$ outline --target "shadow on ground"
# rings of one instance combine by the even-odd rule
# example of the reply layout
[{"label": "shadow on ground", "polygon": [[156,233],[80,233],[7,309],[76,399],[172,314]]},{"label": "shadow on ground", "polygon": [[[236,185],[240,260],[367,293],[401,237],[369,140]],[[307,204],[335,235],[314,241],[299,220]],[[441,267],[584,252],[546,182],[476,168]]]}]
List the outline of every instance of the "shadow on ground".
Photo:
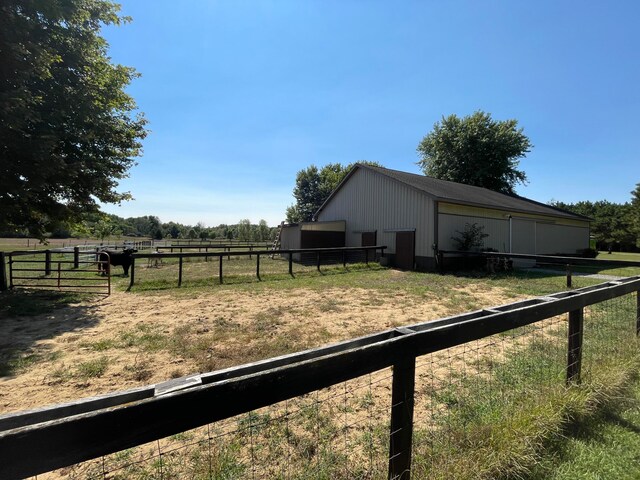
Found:
[{"label": "shadow on ground", "polygon": [[93,298],[101,298],[96,296],[50,291],[23,290],[17,289],[0,293],[0,378],[14,375],[31,364],[40,361],[54,360],[53,353],[42,347],[35,349],[35,345],[40,341],[54,338],[67,332],[82,330],[95,325],[99,320],[92,311],[91,305],[81,301]]}]

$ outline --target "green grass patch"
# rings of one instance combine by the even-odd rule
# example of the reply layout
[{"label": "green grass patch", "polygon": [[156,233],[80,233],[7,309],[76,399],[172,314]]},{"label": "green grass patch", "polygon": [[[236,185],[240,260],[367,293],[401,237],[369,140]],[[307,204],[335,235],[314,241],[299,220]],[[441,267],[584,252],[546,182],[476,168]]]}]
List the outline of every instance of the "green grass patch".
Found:
[{"label": "green grass patch", "polygon": [[25,371],[39,363],[56,361],[62,356],[61,352],[41,351],[32,351],[22,352],[15,350],[9,350],[0,353],[0,377],[16,375]]},{"label": "green grass patch", "polygon": [[96,359],[84,362],[77,365],[76,370],[76,376],[81,379],[85,380],[96,377],[100,377],[104,375],[108,367],[109,363],[109,357],[103,356]]},{"label": "green grass patch", "polygon": [[585,328],[582,383],[565,386],[566,366],[566,323],[558,322],[542,329],[530,326],[496,338],[491,344],[497,345],[496,352],[484,360],[477,353],[475,360],[452,368],[434,389],[429,382],[423,392],[431,406],[431,416],[425,428],[416,430],[415,475],[419,478],[472,478],[501,479],[520,478],[530,473],[543,458],[555,455],[554,447],[574,422],[592,418],[613,398],[620,396],[631,380],[635,378],[640,367],[639,340],[634,336],[635,298],[628,297],[590,307],[585,317]]},{"label": "green grass patch", "polygon": [[547,454],[538,461],[526,479],[532,480],[609,479],[630,480],[640,478],[640,381],[636,378],[628,388],[621,391],[619,396],[613,398],[595,414],[574,422],[566,428],[564,433],[550,447]]}]

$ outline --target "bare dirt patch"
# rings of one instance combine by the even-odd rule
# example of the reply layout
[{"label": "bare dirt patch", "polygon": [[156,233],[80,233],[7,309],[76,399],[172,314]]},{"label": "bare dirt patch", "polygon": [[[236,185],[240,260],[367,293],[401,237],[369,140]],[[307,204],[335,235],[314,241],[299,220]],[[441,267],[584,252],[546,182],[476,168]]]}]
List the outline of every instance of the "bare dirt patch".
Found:
[{"label": "bare dirt patch", "polygon": [[[0,374],[0,413],[18,411],[163,381],[190,373],[208,371],[334,342],[381,330],[439,318],[467,310],[464,303],[422,297],[397,291],[384,292],[359,288],[330,288],[323,290],[299,289],[282,291],[248,292],[233,290],[214,290],[189,298],[166,295],[150,296],[118,292],[105,299],[98,299],[64,307],[47,314],[28,317],[9,317],[0,321],[0,353],[5,359],[11,356],[15,369]],[[501,288],[456,288],[455,296],[471,297],[479,307],[502,305],[508,297]]]}]

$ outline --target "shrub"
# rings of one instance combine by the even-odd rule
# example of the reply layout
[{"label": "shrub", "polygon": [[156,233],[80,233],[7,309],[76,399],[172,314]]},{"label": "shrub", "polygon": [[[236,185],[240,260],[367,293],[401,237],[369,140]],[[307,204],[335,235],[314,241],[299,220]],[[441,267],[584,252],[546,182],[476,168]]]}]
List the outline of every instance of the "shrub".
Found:
[{"label": "shrub", "polygon": [[457,237],[451,237],[459,251],[469,251],[475,248],[481,248],[484,244],[484,239],[490,235],[483,233],[484,226],[481,226],[476,223],[470,224],[466,222],[464,232],[456,231],[456,233],[461,234]]}]

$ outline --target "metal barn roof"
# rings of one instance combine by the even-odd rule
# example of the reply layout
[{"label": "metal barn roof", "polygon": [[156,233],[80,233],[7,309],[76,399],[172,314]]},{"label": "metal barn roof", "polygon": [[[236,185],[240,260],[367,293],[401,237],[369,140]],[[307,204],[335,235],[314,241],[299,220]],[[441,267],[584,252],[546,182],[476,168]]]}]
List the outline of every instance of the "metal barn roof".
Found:
[{"label": "metal barn roof", "polygon": [[422,192],[439,201],[446,201],[452,203],[514,211],[526,213],[566,218],[585,221],[590,221],[590,218],[519,196],[504,194],[484,188],[438,179],[432,177],[404,172],[375,166],[356,164],[346,177],[319,209],[316,216],[348,180],[358,168],[367,169],[388,177]]}]

